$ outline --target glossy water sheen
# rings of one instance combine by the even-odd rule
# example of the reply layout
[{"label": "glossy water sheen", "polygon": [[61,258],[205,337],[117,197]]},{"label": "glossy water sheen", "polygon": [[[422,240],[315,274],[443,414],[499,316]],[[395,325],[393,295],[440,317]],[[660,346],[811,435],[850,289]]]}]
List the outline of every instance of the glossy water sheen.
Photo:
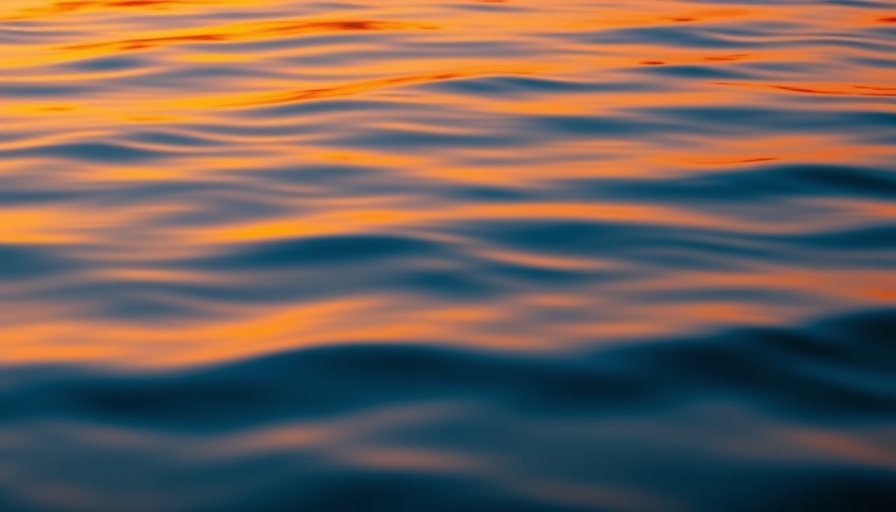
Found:
[{"label": "glossy water sheen", "polygon": [[0,510],[6,512],[554,512],[890,512],[896,510],[896,116],[896,6],[889,0],[670,1],[666,0],[354,0],[2,0],[0,14]]}]

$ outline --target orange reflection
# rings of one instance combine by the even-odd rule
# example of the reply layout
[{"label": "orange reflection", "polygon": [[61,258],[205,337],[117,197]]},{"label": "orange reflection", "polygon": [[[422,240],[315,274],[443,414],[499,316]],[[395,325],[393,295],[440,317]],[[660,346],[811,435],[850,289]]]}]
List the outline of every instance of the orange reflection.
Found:
[{"label": "orange reflection", "polygon": [[54,17],[69,14],[76,14],[122,10],[168,11],[185,8],[195,8],[205,6],[223,5],[242,2],[244,0],[66,0],[50,2],[49,5],[41,5],[35,6],[29,4],[46,3],[39,0],[7,0],[5,8],[19,8],[12,15],[0,16],[0,20],[14,21]]},{"label": "orange reflection", "polygon": [[63,47],[62,50],[102,50],[108,52],[113,52],[146,49],[175,44],[197,42],[228,42],[262,40],[279,37],[288,37],[307,34],[370,31],[419,30],[432,30],[439,27],[429,24],[388,21],[364,20],[338,20],[334,21],[281,21],[259,22],[188,30],[163,36],[134,38],[117,41],[80,44]]},{"label": "orange reflection", "polygon": [[[407,0],[334,4],[264,0],[5,0],[0,17],[9,27],[0,41],[0,123],[0,249],[18,257],[19,272],[0,268],[1,363],[80,362],[157,366],[201,364],[320,345],[347,343],[446,343],[500,350],[555,350],[644,337],[664,337],[744,324],[788,324],[845,310],[892,305],[896,294],[892,274],[863,264],[864,253],[815,267],[806,261],[712,254],[714,240],[846,231],[892,223],[896,213],[877,193],[878,170],[891,168],[896,156],[885,130],[896,89],[884,45],[839,44],[850,38],[812,37],[860,30],[866,40],[895,20],[890,12],[839,5],[749,5],[715,8],[700,2],[655,0],[600,5],[588,0],[474,0],[443,5]],[[327,279],[306,294],[270,292],[301,278],[257,265],[225,270],[191,265],[257,244],[381,234],[443,244],[451,250],[402,259],[387,276],[360,260],[349,269],[384,285],[330,290]],[[563,231],[538,251],[477,235],[479,225],[612,225],[622,231],[649,228],[659,242],[639,249],[660,262],[638,260],[609,242],[590,251],[563,253]],[[755,172],[773,184],[776,166],[842,166],[817,179],[844,182],[843,197],[812,196],[813,180],[757,199],[671,195],[706,177],[722,189]],[[827,124],[786,130],[747,115],[750,109],[869,118],[867,131]],[[438,456],[382,451],[354,455],[372,465],[438,465]],[[673,251],[664,240],[675,229],[690,232],[709,248]],[[785,307],[755,299],[764,292],[792,299]],[[698,269],[679,262],[691,256],[721,264]],[[131,299],[136,311],[109,312]]]},{"label": "orange reflection", "polygon": [[350,96],[388,87],[401,86],[441,81],[462,78],[468,78],[488,74],[488,72],[464,71],[456,71],[452,72],[440,72],[417,75],[392,77],[380,79],[362,81],[319,88],[303,89],[281,93],[257,95],[257,97],[244,99],[222,100],[222,106],[245,107],[284,104],[335,97]]},{"label": "orange reflection", "polygon": [[896,96],[896,87],[861,85],[836,85],[832,84],[826,85],[822,84],[800,85],[784,85],[726,82],[714,82],[718,85],[747,87],[785,91],[790,92],[810,94],[833,95],[876,96]]}]

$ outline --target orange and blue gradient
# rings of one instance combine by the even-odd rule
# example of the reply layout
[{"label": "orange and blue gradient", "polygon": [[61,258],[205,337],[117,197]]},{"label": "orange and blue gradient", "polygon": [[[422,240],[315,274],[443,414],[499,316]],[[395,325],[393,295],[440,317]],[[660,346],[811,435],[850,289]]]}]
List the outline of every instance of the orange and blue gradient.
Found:
[{"label": "orange and blue gradient", "polygon": [[436,511],[506,512],[891,512],[896,509],[896,77],[896,7],[888,0],[839,1],[367,0],[2,0],[0,18],[0,512]]}]

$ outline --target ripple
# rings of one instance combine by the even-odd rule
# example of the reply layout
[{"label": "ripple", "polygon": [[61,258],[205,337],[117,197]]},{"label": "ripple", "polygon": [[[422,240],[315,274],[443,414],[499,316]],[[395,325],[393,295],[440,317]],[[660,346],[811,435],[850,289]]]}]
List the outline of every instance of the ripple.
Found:
[{"label": "ripple", "polygon": [[[690,478],[722,483],[735,465],[749,482],[726,489],[742,493],[758,483],[775,492],[775,499],[755,498],[757,506],[779,502],[798,509],[836,510],[861,493],[865,510],[885,510],[892,501],[893,464],[883,426],[893,419],[894,396],[887,383],[893,353],[893,311],[852,314],[788,330],[740,329],[701,339],[633,344],[570,357],[530,358],[420,346],[354,346],[297,351],[218,366],[139,374],[68,368],[20,368],[4,373],[0,393],[5,405],[3,439],[17,442],[2,449],[32,477],[25,487],[21,472],[6,475],[7,503],[14,509],[63,510],[27,489],[50,487],[59,469],[79,496],[92,496],[91,510],[106,510],[156,492],[156,484],[144,476],[158,471],[180,474],[179,492],[160,497],[157,507],[194,510],[234,510],[243,503],[262,503],[271,510],[290,510],[299,504],[313,510],[349,509],[359,502],[344,495],[372,492],[374,510],[393,510],[396,505],[485,510],[495,506],[524,510],[653,510],[660,496],[667,503],[688,501],[707,511],[728,498],[660,476],[648,476],[637,468],[675,465]],[[83,457],[93,449],[99,462],[75,473],[41,455],[50,447],[61,457]],[[106,468],[122,455],[141,462],[113,476]],[[769,470],[779,479],[781,462],[788,464],[786,484],[768,477]],[[208,483],[230,481],[225,506],[218,487]],[[101,492],[111,477],[120,483],[119,493]],[[249,480],[232,475],[263,471],[265,479]],[[578,497],[546,491],[555,487],[584,493]],[[524,489],[510,483],[530,480],[536,488]],[[861,444],[848,440],[849,433],[863,433]],[[803,492],[823,483],[828,492]],[[306,475],[310,480],[297,487],[295,476]]]},{"label": "ripple", "polygon": [[257,21],[249,24],[224,27],[217,29],[212,28],[207,32],[129,39],[118,41],[80,44],[62,47],[61,50],[101,50],[111,52],[142,50],[185,43],[211,43],[262,39],[267,40],[277,37],[288,37],[307,34],[332,33],[363,31],[428,30],[438,28],[431,25],[415,24],[402,22],[370,20],[305,21],[274,20],[269,22]]},{"label": "ripple", "polygon": [[0,248],[0,277],[3,281],[25,279],[39,277],[73,270],[79,266],[76,262],[60,257],[59,250],[51,247],[39,245],[9,244],[2,244]]},{"label": "ripple", "polygon": [[200,262],[199,266],[226,267],[244,267],[264,269],[284,266],[295,266],[301,268],[308,265],[331,264],[350,264],[354,262],[370,262],[383,258],[396,258],[404,256],[422,256],[436,248],[435,244],[408,238],[384,236],[346,236],[344,237],[322,237],[307,239],[281,241],[257,244],[243,250],[238,250],[228,255],[223,255],[206,262]]},{"label": "ripple", "polygon": [[0,510],[14,512],[440,511],[605,512],[889,512],[896,509],[894,347],[896,173],[892,9],[886,1],[684,2],[499,1],[407,2],[263,0],[7,0],[0,8],[1,94],[0,179]]}]

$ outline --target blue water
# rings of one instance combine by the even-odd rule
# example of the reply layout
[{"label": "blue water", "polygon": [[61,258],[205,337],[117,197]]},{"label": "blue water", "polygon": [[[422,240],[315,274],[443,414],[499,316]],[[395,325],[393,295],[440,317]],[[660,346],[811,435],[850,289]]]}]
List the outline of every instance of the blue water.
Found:
[{"label": "blue water", "polygon": [[741,329],[702,338],[652,341],[564,357],[519,357],[419,346],[376,345],[316,348],[198,369],[145,374],[70,368],[24,368],[6,371],[0,383],[2,402],[3,510],[160,510],[233,511],[254,510],[513,511],[722,510],[889,511],[895,507],[893,345],[896,329],[892,310],[853,315],[799,327]]},{"label": "blue water", "polygon": [[896,7],[891,1],[501,1],[99,0],[7,0],[0,8],[0,512],[895,512],[896,498]]}]

